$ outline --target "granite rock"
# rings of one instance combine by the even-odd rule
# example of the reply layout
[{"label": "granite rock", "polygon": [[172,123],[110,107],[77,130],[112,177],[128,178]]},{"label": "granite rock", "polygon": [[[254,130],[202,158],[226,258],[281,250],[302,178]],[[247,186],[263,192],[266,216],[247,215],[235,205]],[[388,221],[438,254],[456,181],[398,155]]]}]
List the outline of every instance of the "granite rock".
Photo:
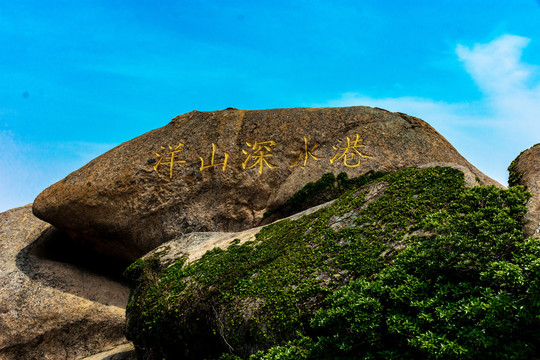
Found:
[{"label": "granite rock", "polygon": [[76,250],[76,246],[58,230],[33,216],[30,205],[0,213],[0,359],[79,359],[112,348],[126,342],[123,332],[125,317],[125,307],[129,293],[129,287],[113,279],[110,274],[96,274],[85,265],[79,264],[75,261],[63,262],[64,256],[73,260],[82,259],[101,261],[102,257],[93,258],[91,253],[83,249]]},{"label": "granite rock", "polygon": [[456,164],[470,170],[479,185],[498,184],[483,174],[459,154],[449,142],[424,121],[408,115],[367,107],[302,108],[247,111],[230,108],[225,110],[205,112],[194,111],[174,118],[169,124],[122,144],[97,158],[44,191],[35,199],[33,211],[36,216],[67,232],[71,237],[88,240],[98,251],[132,261],[166,241],[191,232],[235,232],[259,226],[265,212],[277,208],[307,183],[319,179],[323,173],[346,173],[351,177],[358,176],[370,170],[393,171],[406,167],[434,163]]}]

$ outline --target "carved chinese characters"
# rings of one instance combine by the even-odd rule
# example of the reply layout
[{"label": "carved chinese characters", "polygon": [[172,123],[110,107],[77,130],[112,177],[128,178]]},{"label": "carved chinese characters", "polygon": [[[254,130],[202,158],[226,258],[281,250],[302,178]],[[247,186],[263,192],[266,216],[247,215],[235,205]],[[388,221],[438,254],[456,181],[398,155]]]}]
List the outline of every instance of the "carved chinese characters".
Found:
[{"label": "carved chinese characters", "polygon": [[[359,141],[362,141],[362,139],[359,139],[359,135],[356,133],[356,138],[353,143],[348,136],[347,139],[347,146],[339,148],[335,147],[333,148],[339,152],[329,161],[333,163],[342,159],[346,167],[355,167],[360,166],[360,158],[370,158],[362,153],[357,149],[360,147],[364,147],[365,145],[358,144]],[[349,160],[353,160],[358,157],[358,161],[356,164],[352,165],[348,163]]]},{"label": "carved chinese characters", "polygon": [[205,166],[204,164],[204,160],[203,158],[199,156],[201,160],[201,165],[200,170],[202,171],[209,168],[222,165],[222,171],[225,171],[227,164],[229,154],[225,152],[224,155],[224,161],[221,163],[215,163],[215,152],[217,145],[214,143],[212,143],[212,151],[211,160],[210,164]]},{"label": "carved chinese characters", "polygon": [[[154,167],[154,170],[158,171],[157,170],[160,165],[170,165],[170,179],[173,175],[173,168],[175,163],[184,163],[187,161],[177,159],[178,153],[182,151],[181,147],[185,144],[180,143],[173,149],[170,145],[168,146],[169,150],[163,154],[157,153],[156,152],[156,156],[160,158]],[[161,146],[161,149],[166,150],[165,146]]]},{"label": "carved chinese characters", "polygon": [[[264,169],[274,169],[280,167],[270,160],[275,156],[272,148],[278,144],[272,140],[264,140],[266,141],[245,142],[246,148],[242,149],[244,160],[240,165],[243,170],[256,168],[260,175]],[[357,133],[353,141],[350,137],[346,137],[346,142],[342,142],[343,146],[332,146],[336,153],[329,161],[330,164],[340,163],[342,161],[346,167],[357,167],[361,165],[361,159],[371,157],[362,153],[359,149],[366,146],[360,143],[363,141]],[[172,180],[173,174],[173,169],[175,164],[185,164],[186,160],[180,157],[184,144],[180,142],[175,148],[169,145],[167,149],[164,145],[160,148],[167,151],[163,153],[156,153],[158,160],[154,167],[155,172],[159,172],[159,167],[166,164],[169,171],[169,176]],[[306,137],[303,138],[304,145],[302,149],[290,151],[297,155],[294,161],[289,167],[294,167],[298,165],[304,170],[308,165],[308,161],[320,161],[326,158],[314,153],[320,143],[314,142],[310,143]],[[210,162],[206,162],[202,156],[198,156],[201,163],[199,170],[203,171],[212,167],[221,166],[223,173],[227,169],[228,161],[230,154],[223,151],[221,156],[222,160],[217,163],[216,156],[216,150],[219,146],[215,143],[211,143],[212,147],[212,152],[210,156]]]},{"label": "carved chinese characters", "polygon": [[370,170],[391,172],[404,167],[431,164],[456,164],[470,170],[482,183],[494,183],[464,159],[450,144],[425,122],[411,116],[368,107],[347,107],[343,108],[308,108],[253,110],[228,109],[217,111],[195,111],[178,116],[165,126],[155,129],[116,147],[42,192],[34,203],[34,213],[75,238],[85,239],[97,249],[125,259],[134,260],[163,242],[185,233],[213,231],[239,231],[260,225],[265,213],[279,207],[304,186],[330,172],[336,175],[344,171],[350,178],[359,176]]},{"label": "carved chinese characters", "polygon": [[266,158],[275,156],[271,152],[271,147],[277,144],[270,140],[271,141],[256,142],[252,144],[247,142],[245,143],[251,148],[247,152],[244,148],[242,151],[247,156],[245,160],[242,164],[242,168],[245,170],[251,158],[252,158],[256,161],[250,166],[247,168],[254,168],[258,163],[259,167],[259,173],[262,174],[263,169],[263,165],[265,165],[271,169],[278,167],[270,163]]},{"label": "carved chinese characters", "polygon": [[323,157],[318,157],[313,154],[314,149],[319,145],[316,142],[315,145],[310,149],[312,150],[308,150],[308,141],[306,137],[304,137],[304,149],[303,149],[299,151],[291,151],[294,153],[298,152],[298,156],[296,160],[290,167],[294,167],[300,160],[303,156],[304,160],[301,166],[302,169],[305,169],[309,157],[313,158],[315,160],[321,160],[322,158]]}]

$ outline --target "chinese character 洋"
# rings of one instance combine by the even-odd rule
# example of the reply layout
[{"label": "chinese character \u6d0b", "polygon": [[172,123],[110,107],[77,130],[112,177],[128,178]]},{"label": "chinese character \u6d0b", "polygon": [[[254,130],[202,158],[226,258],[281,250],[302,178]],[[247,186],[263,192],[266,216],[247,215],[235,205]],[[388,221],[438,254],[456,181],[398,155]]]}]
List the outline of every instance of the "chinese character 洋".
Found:
[{"label": "chinese character \u6d0b", "polygon": [[[154,169],[157,173],[159,165],[170,165],[170,178],[172,178],[174,163],[184,163],[187,161],[177,159],[178,154],[182,151],[181,147],[185,144],[179,143],[174,149],[169,144],[168,149],[164,154],[156,153],[156,156],[160,158],[157,163],[154,165]],[[161,146],[161,149],[166,150],[165,146]]]}]

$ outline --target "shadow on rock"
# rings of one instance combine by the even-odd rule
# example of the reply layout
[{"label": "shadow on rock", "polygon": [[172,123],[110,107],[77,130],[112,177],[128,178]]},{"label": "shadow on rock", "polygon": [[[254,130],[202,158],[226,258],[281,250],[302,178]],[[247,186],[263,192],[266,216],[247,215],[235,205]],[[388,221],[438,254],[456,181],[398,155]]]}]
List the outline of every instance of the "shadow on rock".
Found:
[{"label": "shadow on rock", "polygon": [[123,271],[130,263],[110,257],[95,251],[90,244],[72,239],[60,230],[49,226],[38,239],[21,250],[18,254],[16,260],[16,266],[31,279],[43,285],[106,305],[111,305],[123,308],[126,306],[129,294],[129,287],[127,282],[122,276]]}]

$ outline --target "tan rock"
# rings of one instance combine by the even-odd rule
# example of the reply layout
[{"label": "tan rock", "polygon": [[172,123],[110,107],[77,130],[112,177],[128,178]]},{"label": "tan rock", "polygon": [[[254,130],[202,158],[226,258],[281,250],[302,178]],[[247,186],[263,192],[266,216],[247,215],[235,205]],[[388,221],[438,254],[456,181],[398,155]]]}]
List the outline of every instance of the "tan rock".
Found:
[{"label": "tan rock", "polygon": [[[31,205],[0,213],[0,359],[78,359],[116,346],[126,342],[123,333],[126,306],[129,288],[103,275],[97,275],[75,263],[70,264],[56,261],[63,256],[62,247],[67,240],[59,231],[32,215]],[[86,258],[92,259],[91,254],[86,252]]]},{"label": "tan rock", "polygon": [[509,167],[510,175],[509,185],[516,185],[518,184],[526,186],[533,196],[527,203],[528,212],[525,216],[525,221],[524,232],[526,236],[535,236],[540,237],[540,143],[519,154]]},{"label": "tan rock", "polygon": [[134,346],[130,343],[128,344],[124,344],[117,347],[111,350],[107,351],[82,359],[80,360],[136,360],[137,358],[135,352]]},{"label": "tan rock", "polygon": [[451,163],[463,166],[473,173],[479,184],[497,184],[464,159],[446,140],[424,121],[404,114],[366,107],[342,108],[304,108],[251,111],[232,109],[208,112],[193,111],[175,118],[169,124],[116,147],[42,192],[34,202],[34,214],[75,237],[90,240],[100,251],[126,259],[134,260],[166,241],[190,232],[224,231],[235,232],[258,226],[265,212],[276,208],[307,183],[318,179],[326,172],[347,172],[349,177],[358,176],[369,170],[392,171],[409,166],[417,166],[432,162]]}]

